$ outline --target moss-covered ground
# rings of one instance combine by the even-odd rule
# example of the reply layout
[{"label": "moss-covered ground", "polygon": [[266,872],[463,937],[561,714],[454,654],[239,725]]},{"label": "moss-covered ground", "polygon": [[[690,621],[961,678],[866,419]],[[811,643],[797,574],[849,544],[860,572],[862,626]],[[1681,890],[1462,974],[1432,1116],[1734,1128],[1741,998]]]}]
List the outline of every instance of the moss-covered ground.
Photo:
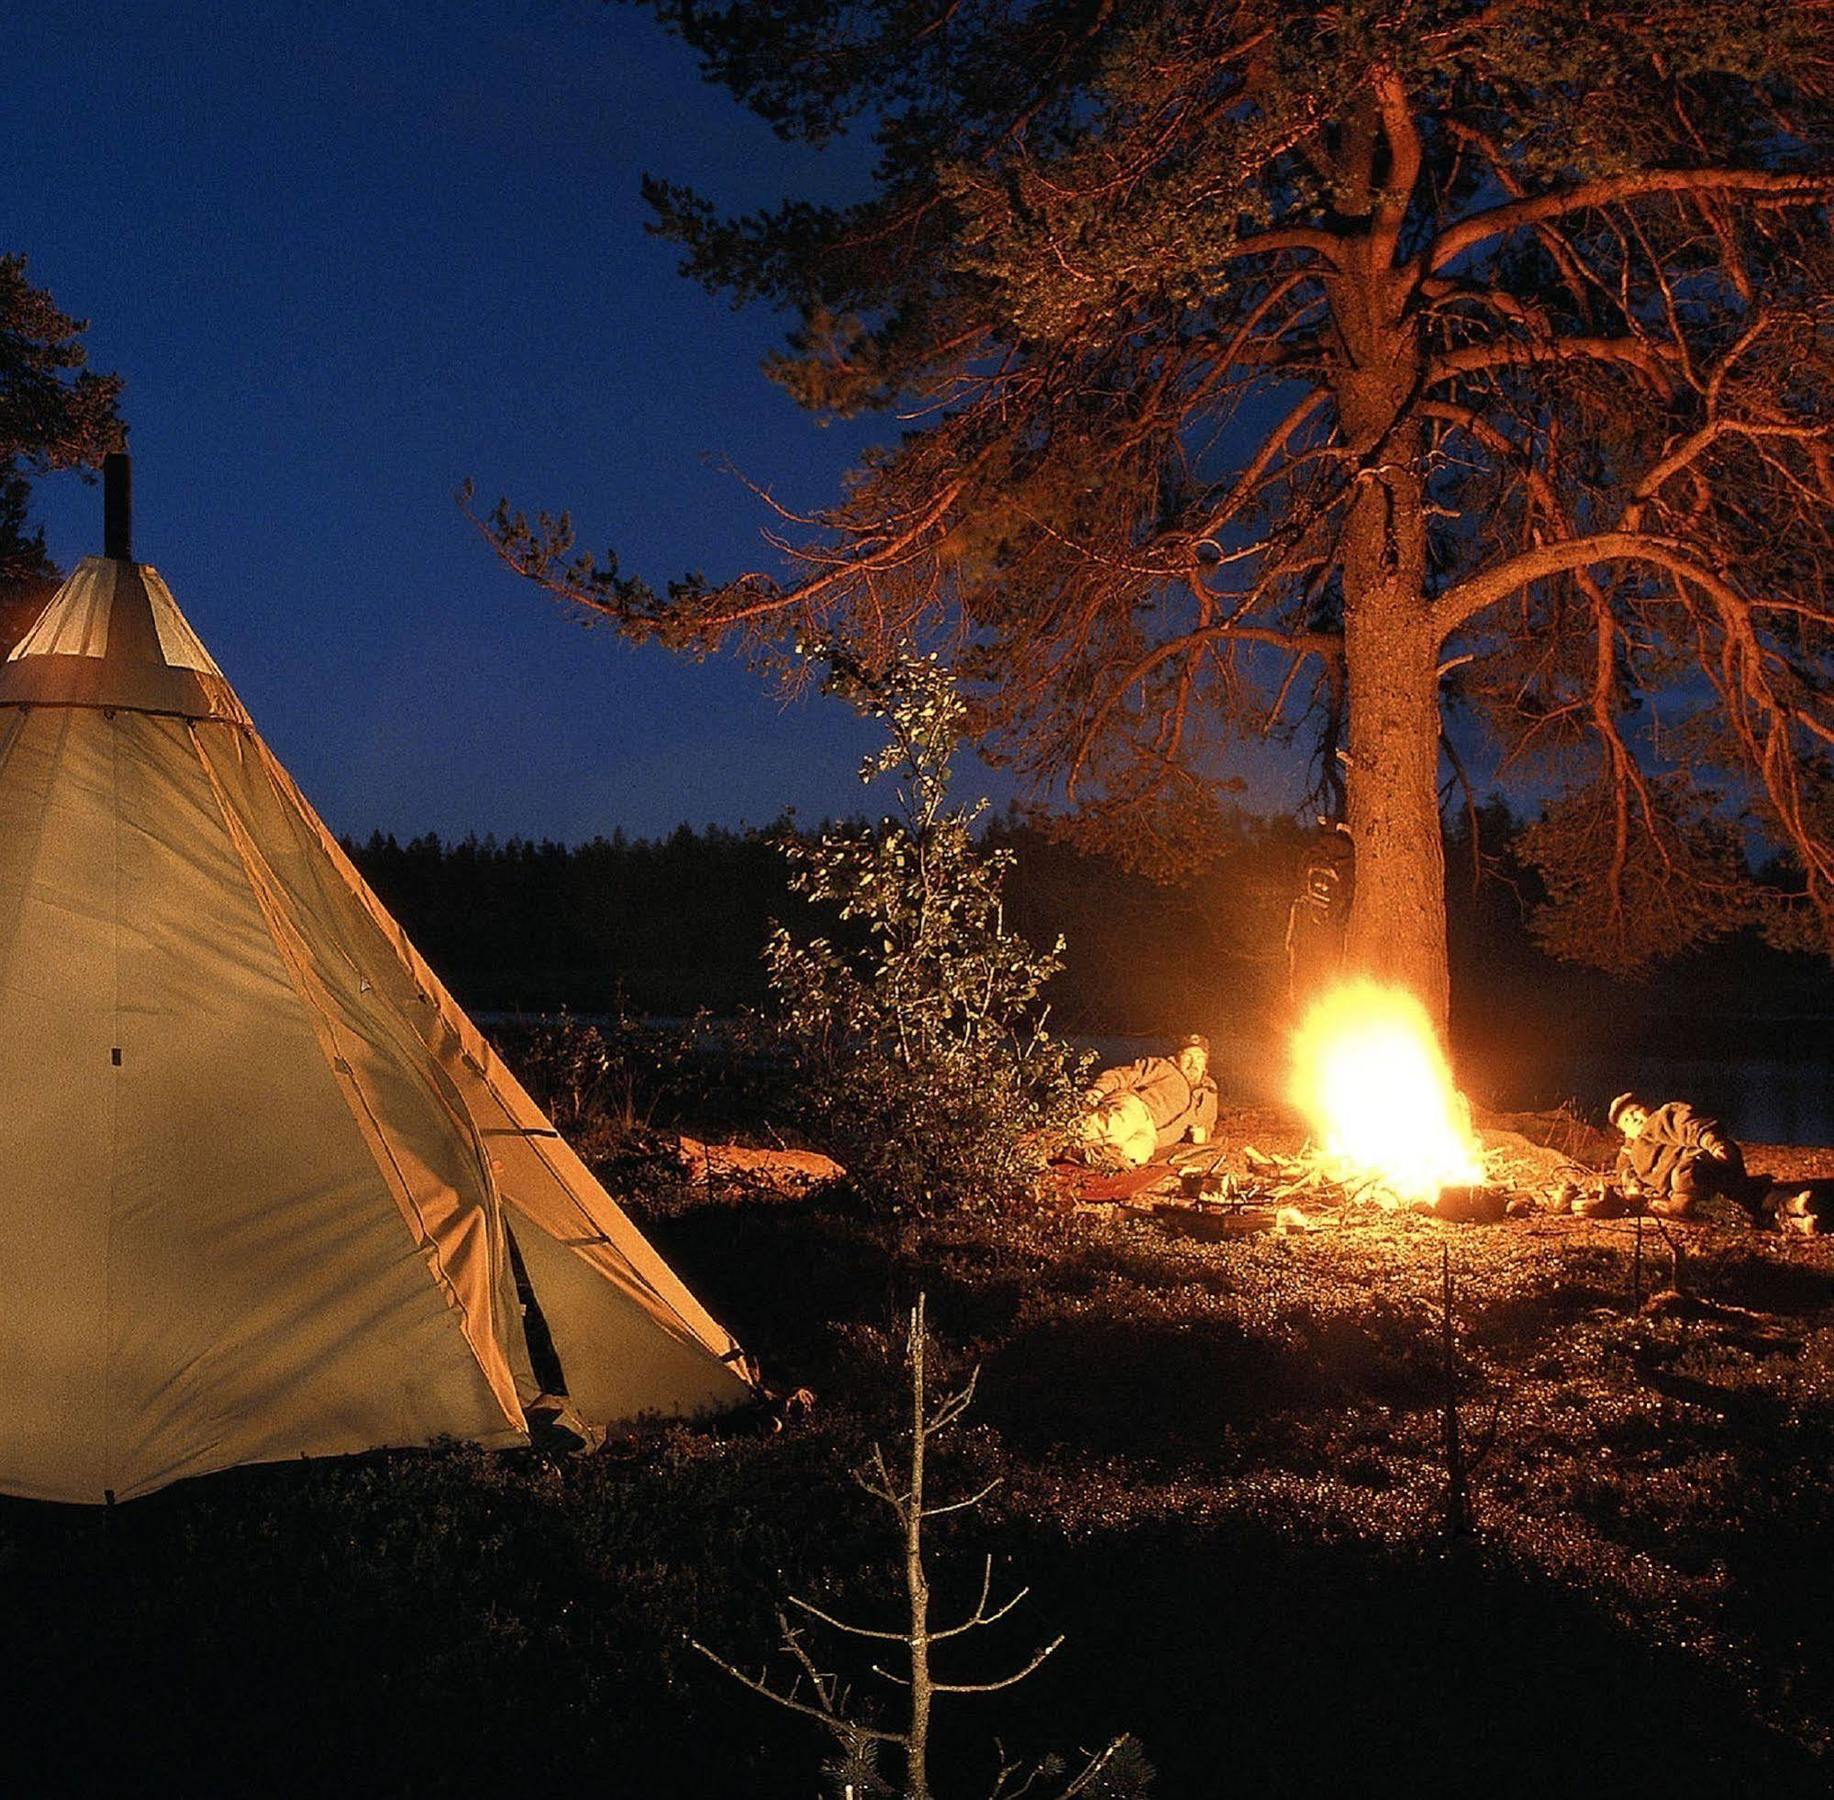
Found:
[{"label": "moss-covered ground", "polygon": [[[900,1263],[855,1198],[716,1198],[660,1186],[641,1206],[660,1248],[783,1385],[807,1384],[818,1404],[783,1428],[654,1426],[577,1457],[448,1450],[233,1472],[106,1512],[8,1503],[0,1513],[0,1686],[14,1719],[0,1752],[9,1792],[812,1796],[821,1734],[734,1687],[684,1645],[690,1632],[755,1665],[770,1652],[785,1592],[885,1623],[897,1598],[882,1523],[846,1471],[902,1417],[901,1309],[925,1290],[946,1376],[982,1375],[943,1478],[1002,1483],[983,1509],[937,1522],[940,1609],[969,1599],[983,1549],[1033,1597],[955,1667],[981,1675],[1061,1630],[1065,1647],[1011,1693],[959,1702],[935,1761],[941,1794],[984,1794],[991,1746],[1071,1748],[1137,1732],[1168,1794],[1809,1794],[1827,1790],[1834,1697],[1834,1251],[1716,1223],[1669,1227],[1683,1257],[1646,1229],[1640,1308],[1633,1290],[1634,1223],[1536,1219],[1485,1227],[1386,1216],[1294,1235],[1199,1243],[1140,1221],[1062,1214],[940,1227]],[[1455,1283],[1456,1385],[1476,1532],[1448,1538],[1440,1273],[1446,1246]]]}]

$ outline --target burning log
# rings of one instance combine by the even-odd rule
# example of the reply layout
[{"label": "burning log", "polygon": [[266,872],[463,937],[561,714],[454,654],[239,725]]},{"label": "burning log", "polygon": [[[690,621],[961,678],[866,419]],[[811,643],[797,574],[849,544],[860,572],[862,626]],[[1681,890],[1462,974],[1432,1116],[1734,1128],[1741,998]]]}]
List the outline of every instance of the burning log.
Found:
[{"label": "burning log", "polygon": [[1478,1183],[1452,1185],[1442,1188],[1432,1209],[1436,1216],[1450,1221],[1473,1223],[1494,1223],[1505,1217],[1512,1198],[1507,1189]]},{"label": "burning log", "polygon": [[1387,1213],[1412,1212],[1456,1223],[1487,1223],[1566,1210],[1561,1194],[1546,1187],[1538,1170],[1528,1172],[1537,1185],[1522,1186],[1520,1162],[1512,1162],[1506,1146],[1493,1157],[1473,1139],[1473,1153],[1480,1179],[1445,1185],[1426,1198],[1398,1190],[1382,1171],[1357,1169],[1340,1157],[1311,1145],[1292,1155],[1271,1154],[1254,1145],[1244,1145],[1240,1153],[1246,1172],[1226,1179],[1222,1192],[1234,1200],[1296,1210],[1302,1220],[1307,1214],[1368,1208]]},{"label": "burning log", "polygon": [[1387,1212],[1414,1211],[1449,1218],[1490,1219],[1502,1217],[1510,1190],[1480,1179],[1463,1184],[1454,1184],[1425,1197],[1396,1187],[1385,1171],[1360,1169],[1336,1155],[1310,1147],[1296,1156],[1273,1156],[1249,1146],[1245,1153],[1250,1172],[1234,1189],[1239,1195],[1278,1205],[1305,1201],[1316,1207],[1339,1208],[1371,1206]]}]

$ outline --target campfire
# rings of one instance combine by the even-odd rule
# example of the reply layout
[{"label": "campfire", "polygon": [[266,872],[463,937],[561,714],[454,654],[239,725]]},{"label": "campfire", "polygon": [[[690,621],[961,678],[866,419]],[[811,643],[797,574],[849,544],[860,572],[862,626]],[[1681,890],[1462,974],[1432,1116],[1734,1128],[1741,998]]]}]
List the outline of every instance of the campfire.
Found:
[{"label": "campfire", "polygon": [[1186,1146],[1166,1152],[1172,1170],[1113,1194],[1083,1204],[1143,1217],[1188,1236],[1227,1238],[1258,1232],[1292,1233],[1357,1224],[1379,1227],[1387,1214],[1424,1213],[1446,1222],[1481,1223],[1582,1210],[1572,1202],[1582,1185],[1598,1186],[1598,1175],[1567,1153],[1534,1143],[1513,1129],[1492,1133],[1486,1149],[1426,1010],[1407,991],[1359,978],[1334,987],[1311,1006],[1293,1035],[1288,1097],[1305,1121],[1308,1137],[1302,1149],[1271,1152],[1249,1142]]},{"label": "campfire", "polygon": [[1312,1005],[1294,1037],[1291,1097],[1310,1125],[1322,1174],[1348,1194],[1392,1208],[1431,1208],[1486,1181],[1481,1148],[1430,1019],[1411,993],[1358,979],[1331,990]]}]

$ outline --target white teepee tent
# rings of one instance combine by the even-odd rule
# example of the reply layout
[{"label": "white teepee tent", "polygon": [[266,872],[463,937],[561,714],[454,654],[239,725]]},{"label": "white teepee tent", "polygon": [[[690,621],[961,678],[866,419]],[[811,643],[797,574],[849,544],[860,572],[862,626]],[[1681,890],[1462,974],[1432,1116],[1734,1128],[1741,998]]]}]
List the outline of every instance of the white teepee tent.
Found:
[{"label": "white teepee tent", "polygon": [[230,1465],[461,1437],[492,1446],[525,1442],[525,1406],[537,1398],[512,1267],[512,1245],[550,1332],[572,1414],[588,1424],[731,1405],[751,1392],[745,1359],[597,1183],[433,975],[286,775],[152,567],[131,562],[125,538],[125,459],[111,460],[110,555],[84,560],[0,670],[0,1492],[78,1502],[127,1497]]}]

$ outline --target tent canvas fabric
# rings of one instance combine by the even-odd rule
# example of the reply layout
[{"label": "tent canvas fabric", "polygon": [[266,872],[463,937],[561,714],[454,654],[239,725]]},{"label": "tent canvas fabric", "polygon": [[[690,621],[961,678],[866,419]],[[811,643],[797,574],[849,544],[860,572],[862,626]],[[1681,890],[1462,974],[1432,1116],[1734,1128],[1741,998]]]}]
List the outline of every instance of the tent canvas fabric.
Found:
[{"label": "tent canvas fabric", "polygon": [[551,1337],[571,1414],[592,1428],[649,1412],[687,1414],[742,1402],[753,1391],[745,1357],[607,1195],[432,973],[287,776],[152,567],[95,557],[81,564],[0,670],[0,1485],[1,1492],[70,1502],[125,1498],[231,1465],[463,1438],[490,1446],[527,1442],[526,1408],[539,1398],[513,1270],[518,1258]]}]

